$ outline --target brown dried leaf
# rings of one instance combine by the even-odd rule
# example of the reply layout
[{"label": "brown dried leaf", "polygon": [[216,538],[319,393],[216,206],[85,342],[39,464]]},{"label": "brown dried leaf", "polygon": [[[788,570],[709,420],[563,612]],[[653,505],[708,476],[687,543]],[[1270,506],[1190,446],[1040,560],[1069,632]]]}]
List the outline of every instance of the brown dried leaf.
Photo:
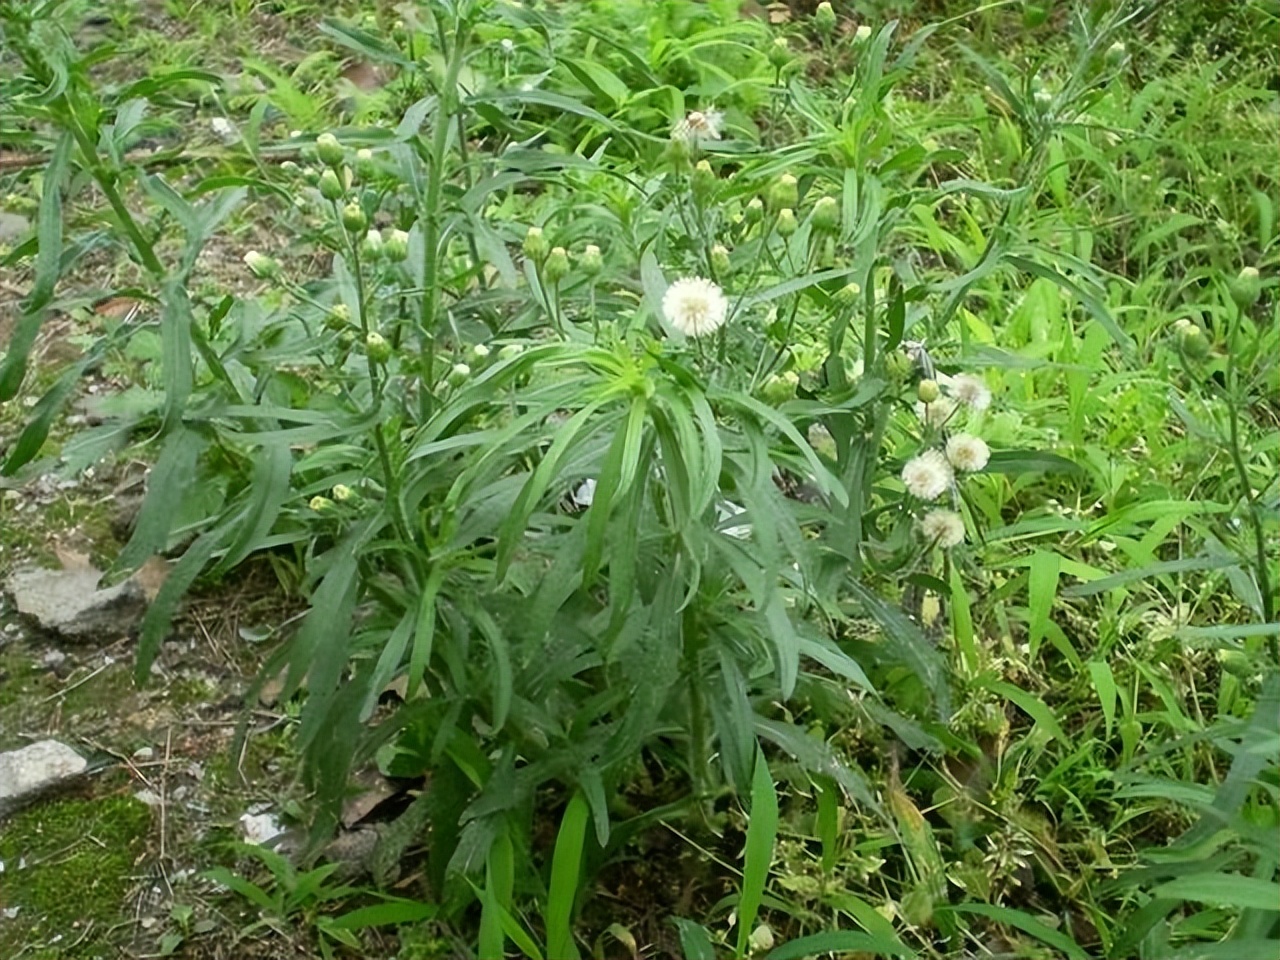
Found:
[{"label": "brown dried leaf", "polygon": [[153,556],[143,563],[132,578],[142,589],[148,603],[153,602],[168,576],[170,571],[170,562],[160,556]]}]

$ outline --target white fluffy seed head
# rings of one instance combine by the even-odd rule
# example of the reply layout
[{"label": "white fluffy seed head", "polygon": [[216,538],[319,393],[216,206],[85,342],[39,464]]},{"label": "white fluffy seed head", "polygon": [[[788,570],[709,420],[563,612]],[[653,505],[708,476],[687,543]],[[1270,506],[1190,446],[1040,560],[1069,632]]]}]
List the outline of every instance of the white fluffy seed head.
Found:
[{"label": "white fluffy seed head", "polygon": [[946,386],[951,397],[956,401],[967,406],[976,411],[983,411],[990,405],[992,397],[991,393],[981,378],[967,374],[960,374],[948,379]]},{"label": "white fluffy seed head", "polygon": [[968,472],[975,472],[983,469],[989,461],[990,451],[986,443],[981,438],[962,433],[951,436],[946,444],[946,456],[952,467],[959,471]]},{"label": "white fluffy seed head", "polygon": [[907,461],[902,470],[901,479],[910,494],[919,499],[929,501],[935,500],[948,490],[953,480],[953,470],[946,457],[940,450],[930,449]]},{"label": "white fluffy seed head", "polygon": [[727,318],[728,302],[718,284],[703,278],[691,277],[677,280],[669,286],[663,298],[662,307],[665,317],[674,328],[689,337],[699,337],[713,332],[721,327]]},{"label": "white fluffy seed head", "polygon": [[965,540],[965,526],[962,517],[954,511],[940,509],[931,511],[923,517],[920,523],[920,532],[925,540],[942,548],[956,547]]},{"label": "white fluffy seed head", "polygon": [[672,140],[694,145],[701,142],[721,140],[721,129],[724,115],[713,109],[692,111],[676,124],[671,133]]},{"label": "white fluffy seed head", "polygon": [[927,404],[922,401],[917,401],[915,405],[916,413],[920,420],[930,426],[939,427],[948,422],[954,415],[957,409],[957,402],[949,397],[942,396]]}]

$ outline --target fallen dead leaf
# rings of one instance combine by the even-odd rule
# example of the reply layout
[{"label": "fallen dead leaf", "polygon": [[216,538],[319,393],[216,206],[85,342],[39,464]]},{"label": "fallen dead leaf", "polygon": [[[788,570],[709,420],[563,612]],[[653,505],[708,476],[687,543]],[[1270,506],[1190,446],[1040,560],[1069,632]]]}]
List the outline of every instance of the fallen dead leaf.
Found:
[{"label": "fallen dead leaf", "polygon": [[142,589],[149,604],[154,601],[170,572],[171,565],[165,558],[157,555],[150,558],[135,572],[132,578]]}]

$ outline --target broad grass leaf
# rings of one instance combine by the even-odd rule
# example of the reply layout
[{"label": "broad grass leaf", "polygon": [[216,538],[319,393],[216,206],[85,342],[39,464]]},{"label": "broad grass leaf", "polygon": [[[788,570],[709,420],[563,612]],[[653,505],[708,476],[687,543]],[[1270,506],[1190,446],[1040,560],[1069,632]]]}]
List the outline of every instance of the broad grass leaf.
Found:
[{"label": "broad grass leaf", "polygon": [[1088,665],[1088,669],[1096,690],[1104,718],[1106,739],[1110,739],[1114,720],[1117,695],[1117,686],[1111,667],[1104,661],[1091,661]]},{"label": "broad grass leaf", "polygon": [[553,854],[545,915],[547,953],[549,957],[577,960],[579,954],[574,940],[571,921],[579,886],[586,827],[590,807],[581,792],[573,795],[563,815]]},{"label": "broad grass leaf", "polygon": [[1006,682],[984,679],[979,681],[982,686],[994,693],[1011,701],[1026,713],[1047,733],[1065,743],[1070,743],[1069,739],[1051,710],[1042,699],[1027,691]]},{"label": "broad grass leaf", "polygon": [[116,558],[113,571],[133,570],[150,557],[165,551],[174,518],[179,514],[179,503],[188,495],[195,480],[198,459],[208,442],[196,431],[182,427],[167,436],[148,478],[146,491],[131,538]]},{"label": "broad grass leaf", "polygon": [[1124,571],[1084,583],[1070,585],[1060,592],[1067,597],[1085,597],[1115,589],[1153,577],[1176,573],[1212,570],[1239,565],[1240,561],[1234,558],[1220,555],[1193,557],[1167,561],[1160,561],[1141,568]]},{"label": "broad grass leaf", "polygon": [[1053,606],[1057,590],[1060,565],[1058,554],[1048,551],[1036,551],[1029,559],[1028,582],[1028,634],[1029,656],[1033,659],[1037,656],[1040,643],[1050,631]]},{"label": "broad grass leaf", "polygon": [[1151,892],[1158,898],[1186,900],[1240,909],[1251,909],[1280,912],[1280,884],[1273,880],[1263,880],[1239,874],[1225,873],[1195,873],[1160,885]]},{"label": "broad grass leaf", "polygon": [[199,536],[169,571],[168,576],[148,608],[141,624],[135,668],[135,682],[142,684],[150,674],[150,668],[162,642],[168,633],[172,618],[182,598],[219,549],[229,531],[221,525]]},{"label": "broad grass leaf", "polygon": [[255,457],[248,490],[248,502],[237,517],[238,531],[224,556],[214,568],[215,574],[229,570],[237,566],[251,553],[262,548],[263,542],[273,528],[283,506],[291,495],[290,480],[293,462],[291,450],[283,444],[266,444]]},{"label": "broad grass leaf", "polygon": [[478,942],[480,957],[505,957],[505,938],[501,912],[510,906],[514,885],[514,855],[513,846],[508,832],[504,831],[498,834],[490,848],[486,864],[486,883],[481,899],[482,905]]},{"label": "broad grass leaf", "polygon": [[892,658],[911,668],[932,695],[939,715],[945,717],[950,713],[950,691],[945,660],[935,646],[903,611],[891,605],[858,581],[851,581],[847,587],[860,607],[882,626],[885,646]]},{"label": "broad grass leaf", "polygon": [[803,937],[774,948],[766,956],[765,960],[809,960],[832,953],[853,953],[869,957],[910,957],[913,952],[899,941],[857,931],[829,931]]},{"label": "broad grass leaf", "polygon": [[771,772],[763,752],[757,749],[752,783],[750,812],[745,843],[742,884],[737,910],[738,930],[736,956],[740,958],[746,956],[748,943],[763,896],[773,858],[778,829],[779,815],[778,800]]},{"label": "broad grass leaf", "polygon": [[685,960],[716,960],[714,947],[709,934],[703,926],[691,920],[676,916],[673,921],[677,928],[683,954]]},{"label": "broad grass leaf", "polygon": [[[35,458],[43,447],[56,418],[79,385],[85,372],[100,362],[105,351],[106,341],[102,339],[91,351],[62,373],[54,383],[36,403],[26,424],[9,451],[0,469],[0,475],[11,475]],[[65,460],[67,451],[65,446],[63,454]]]}]

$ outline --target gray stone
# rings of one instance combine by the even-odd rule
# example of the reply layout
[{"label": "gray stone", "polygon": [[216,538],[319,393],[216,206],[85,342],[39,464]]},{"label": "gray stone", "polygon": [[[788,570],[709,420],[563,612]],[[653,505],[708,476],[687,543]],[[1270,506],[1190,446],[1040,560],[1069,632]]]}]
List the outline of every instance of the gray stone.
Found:
[{"label": "gray stone", "polygon": [[101,573],[91,569],[63,570],[32,569],[15,572],[5,583],[19,612],[32,618],[43,628],[68,638],[87,639],[102,635],[118,635],[129,631],[145,611],[146,599],[142,585],[131,579],[104,589],[98,589]]},{"label": "gray stone", "polygon": [[26,217],[16,214],[0,211],[0,244],[10,244],[25,238],[30,229],[30,221]]},{"label": "gray stone", "polygon": [[87,765],[85,758],[71,748],[55,740],[44,740],[19,749],[0,754],[0,814],[6,813],[37,797],[46,791],[69,782],[84,772]]}]

